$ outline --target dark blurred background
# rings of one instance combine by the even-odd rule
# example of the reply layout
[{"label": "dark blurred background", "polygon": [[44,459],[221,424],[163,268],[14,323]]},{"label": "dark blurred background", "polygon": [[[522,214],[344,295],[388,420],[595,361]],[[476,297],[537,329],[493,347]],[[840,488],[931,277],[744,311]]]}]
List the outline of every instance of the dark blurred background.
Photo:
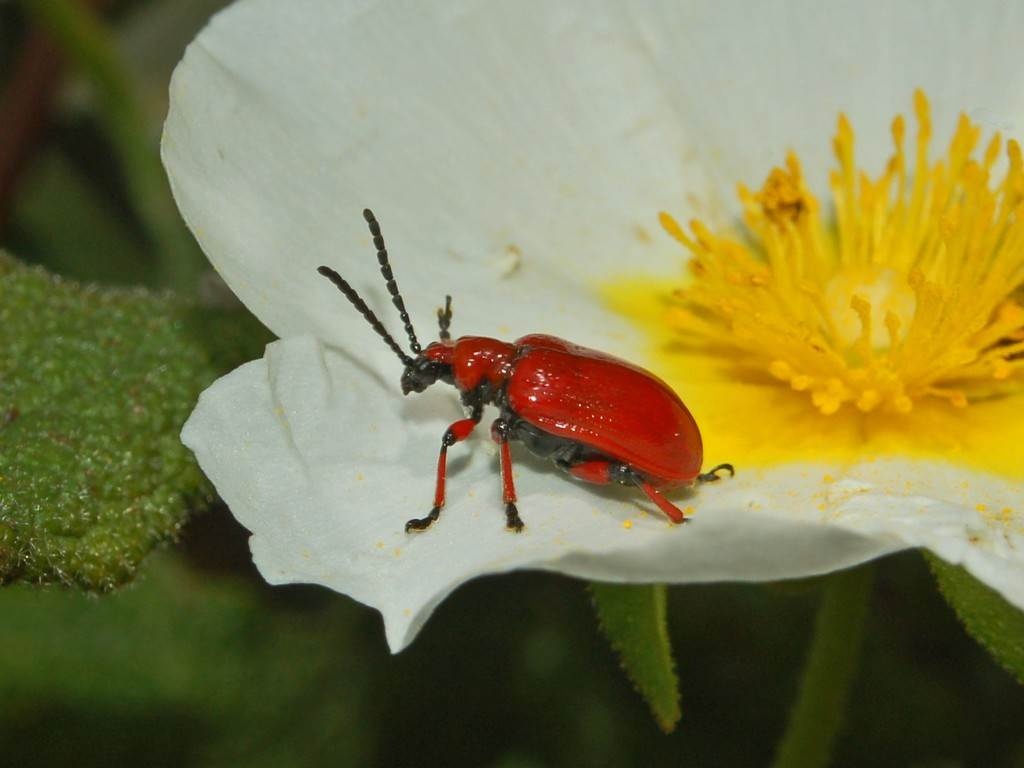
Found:
[{"label": "dark blurred background", "polygon": [[[249,560],[246,533],[221,505],[194,516],[181,541],[150,556],[133,584],[103,598],[57,588],[0,588],[0,765],[315,766],[539,766],[766,765],[787,720],[819,597],[820,584],[691,586],[670,590],[670,623],[683,695],[683,720],[672,736],[662,735],[599,633],[584,584],[556,575],[524,573],[473,581],[441,606],[412,647],[395,658],[388,654],[379,615],[339,595],[314,587],[271,588],[263,583]],[[199,292],[203,261],[189,244],[193,268],[175,276],[161,270],[151,221],[162,203],[141,207],[114,130],[104,86],[59,42],[36,26],[21,4],[0,1],[0,245],[18,258],[83,281]],[[909,553],[879,562],[862,663],[834,764],[841,766],[1024,766],[1024,691],[967,637],[938,593],[921,556]],[[116,63],[136,102],[140,136],[155,161],[170,72],[189,40],[223,3],[211,0],[82,0],[115,43]]]}]

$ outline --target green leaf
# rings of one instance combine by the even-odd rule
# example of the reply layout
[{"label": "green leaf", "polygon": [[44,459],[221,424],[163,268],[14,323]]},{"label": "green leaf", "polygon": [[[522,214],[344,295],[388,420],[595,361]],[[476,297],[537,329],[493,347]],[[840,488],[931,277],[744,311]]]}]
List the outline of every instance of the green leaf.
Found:
[{"label": "green leaf", "polygon": [[[159,296],[139,290],[89,288],[23,265],[0,253],[0,584],[17,580],[74,584],[90,590],[108,590],[129,579],[144,556],[155,546],[176,536],[187,516],[189,501],[209,497],[211,492],[189,452],[180,443],[178,434],[198,395],[227,363],[223,350],[209,350],[205,317],[195,306],[170,295]],[[236,347],[236,353],[253,353],[253,343]]]},{"label": "green leaf", "polygon": [[1009,603],[994,590],[980,582],[959,566],[953,565],[926,551],[926,557],[943,595],[955,611],[969,634],[986,649],[1004,667],[1016,677],[1019,682],[1024,683],[1024,613]]},{"label": "green leaf", "polygon": [[680,697],[666,621],[666,587],[662,585],[620,585],[591,583],[590,591],[600,624],[615,651],[619,654],[622,666],[636,688],[646,700],[656,721],[664,732],[669,733],[674,730],[681,716]]}]

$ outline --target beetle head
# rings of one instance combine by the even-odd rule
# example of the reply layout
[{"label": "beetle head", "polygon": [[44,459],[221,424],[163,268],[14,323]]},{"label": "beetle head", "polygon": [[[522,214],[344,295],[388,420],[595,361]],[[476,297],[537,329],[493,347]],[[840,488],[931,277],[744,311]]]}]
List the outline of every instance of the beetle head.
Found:
[{"label": "beetle head", "polygon": [[422,353],[407,363],[401,379],[401,386],[403,393],[407,395],[411,392],[422,392],[428,387],[439,380],[453,384],[452,352],[454,347],[449,343],[441,342],[431,342]]},{"label": "beetle head", "polygon": [[412,364],[405,368],[401,378],[401,388],[404,395],[408,395],[412,392],[420,393],[440,379],[452,379],[451,366],[436,362],[424,356],[420,356],[415,359]]}]

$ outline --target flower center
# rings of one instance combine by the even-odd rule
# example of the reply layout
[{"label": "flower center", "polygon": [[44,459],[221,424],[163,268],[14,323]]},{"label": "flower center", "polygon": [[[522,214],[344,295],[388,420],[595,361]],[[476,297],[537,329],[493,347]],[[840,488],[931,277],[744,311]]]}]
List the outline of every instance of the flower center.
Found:
[{"label": "flower center", "polygon": [[805,395],[820,413],[829,415],[847,409],[907,414],[925,399],[960,407],[1024,390],[1024,176],[1020,147],[1013,139],[1006,143],[1006,171],[995,174],[1003,142],[997,133],[978,157],[981,129],[962,115],[946,155],[933,163],[929,159],[931,128],[928,99],[920,92],[915,94],[917,133],[913,151],[914,173],[908,173],[904,118],[897,116],[891,125],[895,149],[884,171],[874,180],[855,166],[853,129],[841,115],[834,144],[838,166],[829,179],[834,203],[834,225],[826,226],[817,200],[807,188],[799,160],[791,152],[784,167],[773,170],[760,190],[738,189],[751,244],[713,233],[699,221],[692,221],[687,232],[669,214],[661,213],[662,226],[691,252],[692,283],[676,292],[670,321],[687,341],[756,380],[780,382]]}]

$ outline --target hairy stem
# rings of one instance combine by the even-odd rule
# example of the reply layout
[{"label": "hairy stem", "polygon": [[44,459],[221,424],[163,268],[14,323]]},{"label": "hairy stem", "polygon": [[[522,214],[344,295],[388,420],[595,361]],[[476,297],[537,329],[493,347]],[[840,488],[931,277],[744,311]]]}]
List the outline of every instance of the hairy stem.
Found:
[{"label": "hairy stem", "polygon": [[869,565],[832,574],[826,583],[815,623],[813,639],[804,668],[798,697],[791,711],[787,730],[779,745],[774,764],[775,768],[816,768],[828,764],[836,738],[842,726],[850,687],[859,659],[864,626],[870,595],[873,572]]}]

